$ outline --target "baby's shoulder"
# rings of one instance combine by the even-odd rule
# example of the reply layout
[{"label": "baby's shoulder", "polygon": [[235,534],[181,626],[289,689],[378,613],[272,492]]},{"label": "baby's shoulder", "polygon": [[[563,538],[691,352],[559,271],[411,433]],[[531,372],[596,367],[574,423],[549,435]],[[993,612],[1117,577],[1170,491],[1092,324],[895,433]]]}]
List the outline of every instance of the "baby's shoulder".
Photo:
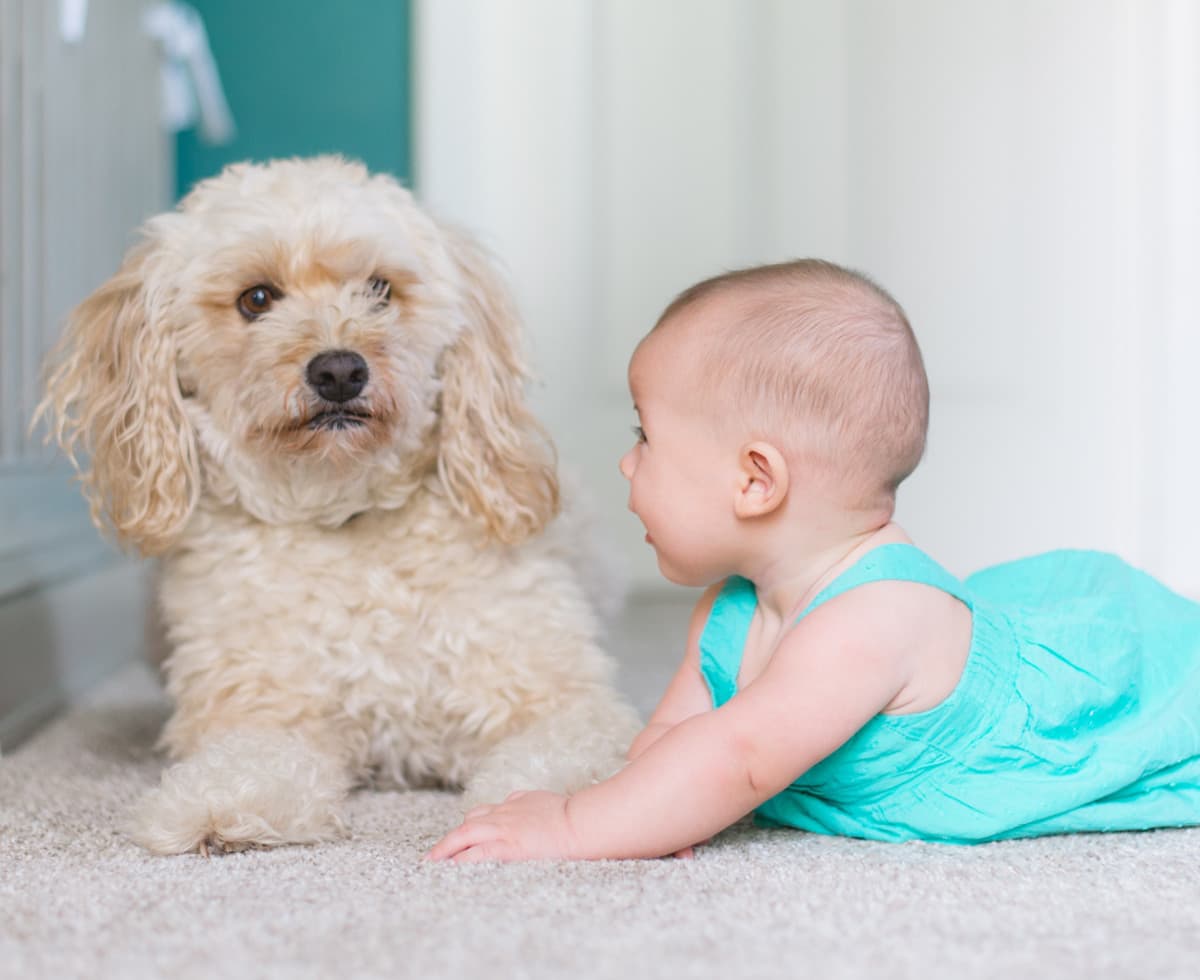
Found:
[{"label": "baby's shoulder", "polygon": [[885,711],[907,712],[926,709],[940,703],[955,687],[965,667],[974,634],[972,612],[964,602],[948,592],[926,583],[902,580],[878,580],[850,589],[815,609],[796,626],[797,640],[802,643],[837,647],[859,657],[862,663],[893,672],[902,679],[901,688]]},{"label": "baby's shoulder", "polygon": [[941,588],[924,582],[894,579],[883,579],[863,583],[832,597],[806,614],[797,624],[813,631],[873,635],[892,638],[938,631],[953,621],[970,620],[970,611],[962,600]]}]

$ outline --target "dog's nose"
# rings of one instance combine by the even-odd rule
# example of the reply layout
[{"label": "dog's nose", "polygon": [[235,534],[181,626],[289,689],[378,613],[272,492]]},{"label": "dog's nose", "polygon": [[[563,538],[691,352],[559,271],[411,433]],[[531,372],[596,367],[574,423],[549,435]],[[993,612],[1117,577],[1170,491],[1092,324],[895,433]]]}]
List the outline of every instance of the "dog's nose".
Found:
[{"label": "dog's nose", "polygon": [[309,386],[325,400],[340,403],[347,401],[357,396],[365,386],[369,376],[368,366],[364,358],[356,352],[345,350],[331,350],[322,352],[311,359],[306,368],[306,379]]}]

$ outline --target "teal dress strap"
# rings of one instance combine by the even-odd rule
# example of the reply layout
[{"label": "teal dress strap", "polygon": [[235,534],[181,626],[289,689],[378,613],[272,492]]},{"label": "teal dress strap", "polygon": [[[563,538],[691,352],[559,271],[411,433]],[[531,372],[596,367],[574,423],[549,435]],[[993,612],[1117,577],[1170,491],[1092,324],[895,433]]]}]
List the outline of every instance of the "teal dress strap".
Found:
[{"label": "teal dress strap", "polygon": [[756,590],[751,582],[739,576],[732,576],[727,580],[715,599],[699,641],[701,672],[710,692],[714,708],[721,706],[736,693],[738,675],[746,636],[757,605]]},{"label": "teal dress strap", "polygon": [[[714,708],[720,707],[735,694],[747,633],[757,606],[755,586],[745,578],[734,576],[727,580],[715,599],[699,642],[701,672],[710,692]],[[931,586],[954,596],[973,610],[970,594],[961,582],[913,545],[905,543],[892,543],[872,549],[819,593],[797,618],[801,619],[823,604],[855,587],[877,581],[908,581]]]},{"label": "teal dress strap", "polygon": [[882,545],[868,552],[857,562],[841,574],[815,597],[798,617],[797,621],[828,601],[860,585],[878,581],[905,581],[928,585],[951,595],[963,602],[970,609],[974,609],[969,592],[961,582],[914,545],[899,542]]}]

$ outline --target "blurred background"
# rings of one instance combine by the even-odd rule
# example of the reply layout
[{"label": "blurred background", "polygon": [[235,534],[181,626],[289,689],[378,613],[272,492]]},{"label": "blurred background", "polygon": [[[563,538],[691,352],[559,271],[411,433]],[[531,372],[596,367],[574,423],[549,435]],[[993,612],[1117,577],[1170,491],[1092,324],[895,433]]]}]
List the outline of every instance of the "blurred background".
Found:
[{"label": "blurred background", "polygon": [[0,0],[0,743],[136,650],[144,598],[144,572],[97,538],[60,462],[25,435],[42,359],[67,310],[114,272],[139,223],[231,160],[339,151],[402,178],[435,212],[477,233],[503,262],[528,326],[537,407],[587,491],[636,595],[664,591],[615,467],[634,422],[624,376],[629,353],[668,301],[691,282],[735,266],[800,256],[824,256],[871,274],[905,305],[926,355],[934,400],[927,458],[900,495],[899,520],[954,572],[1066,545],[1118,551],[1183,591],[1200,596],[1200,528],[1193,514],[1200,467],[1194,433],[1200,414],[1200,5],[1190,0],[352,0],[196,0],[190,8],[131,0]]}]

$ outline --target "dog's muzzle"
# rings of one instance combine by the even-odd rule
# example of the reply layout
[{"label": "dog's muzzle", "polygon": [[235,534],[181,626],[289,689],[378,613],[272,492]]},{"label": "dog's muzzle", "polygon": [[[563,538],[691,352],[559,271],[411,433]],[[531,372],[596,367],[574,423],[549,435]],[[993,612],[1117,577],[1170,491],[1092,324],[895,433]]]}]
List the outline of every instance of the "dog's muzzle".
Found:
[{"label": "dog's muzzle", "polygon": [[329,350],[314,356],[306,366],[305,377],[308,385],[322,400],[333,405],[308,419],[306,426],[309,430],[330,429],[343,429],[365,425],[371,413],[345,404],[356,398],[365,388],[369,375],[368,364],[359,353],[348,350]]},{"label": "dog's muzzle", "polygon": [[358,396],[366,385],[369,375],[368,365],[364,358],[356,352],[348,350],[330,350],[321,353],[312,358],[306,366],[305,377],[310,388],[324,400],[339,404],[345,403]]}]

